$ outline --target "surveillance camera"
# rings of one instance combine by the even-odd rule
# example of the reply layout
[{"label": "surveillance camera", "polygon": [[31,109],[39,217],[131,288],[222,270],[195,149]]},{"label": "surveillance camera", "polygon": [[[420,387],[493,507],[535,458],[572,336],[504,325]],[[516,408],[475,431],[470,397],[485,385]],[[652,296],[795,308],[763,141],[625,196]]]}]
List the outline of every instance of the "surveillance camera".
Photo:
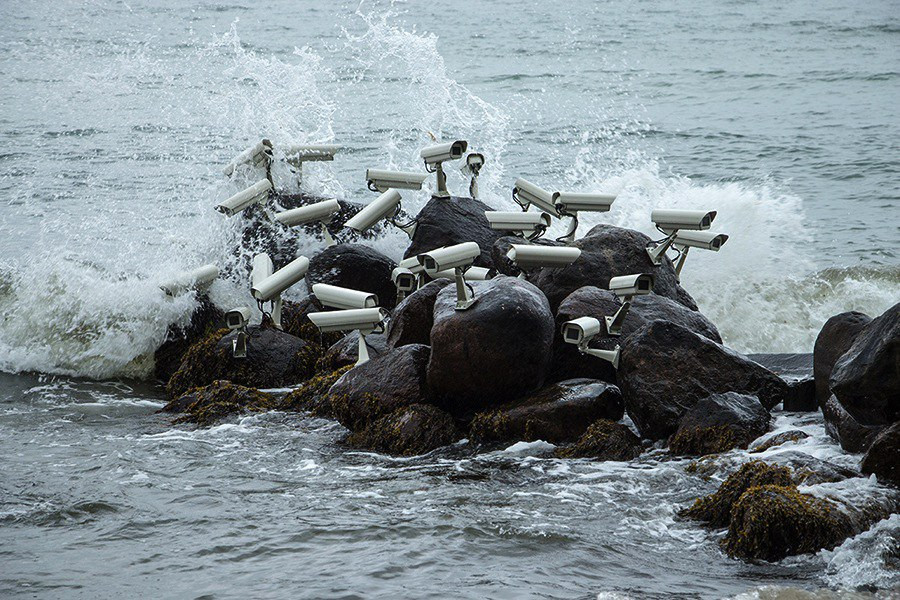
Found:
[{"label": "surveillance camera", "polygon": [[484,154],[479,153],[471,153],[466,156],[466,168],[470,174],[477,176],[479,173],[485,162]]},{"label": "surveillance camera", "polygon": [[266,179],[262,179],[248,188],[232,196],[215,207],[215,209],[229,217],[241,212],[254,204],[264,202],[268,197],[273,185]]},{"label": "surveillance camera", "polygon": [[513,191],[513,197],[516,202],[526,210],[530,205],[534,205],[539,209],[553,216],[560,217],[556,204],[560,192],[549,192],[532,183],[520,178],[516,181]]},{"label": "surveillance camera", "polygon": [[618,346],[613,350],[590,349],[588,346],[592,338],[596,337],[601,331],[601,323],[598,319],[590,317],[583,317],[568,321],[562,326],[562,335],[565,342],[576,345],[580,353],[591,355],[609,361],[617,370],[619,365],[620,347]]},{"label": "surveillance camera", "polygon": [[436,188],[433,195],[437,197],[449,197],[450,195],[446,186],[446,176],[443,170],[442,163],[449,160],[456,160],[460,158],[466,150],[468,145],[466,141],[459,140],[454,142],[436,145],[427,147],[421,150],[420,155],[425,163],[426,169],[430,172],[436,173]]},{"label": "surveillance camera", "polygon": [[354,230],[361,233],[368,229],[382,219],[392,217],[398,212],[400,203],[402,198],[399,192],[394,189],[388,189],[345,223],[344,227]]},{"label": "surveillance camera", "polygon": [[651,219],[658,228],[667,232],[671,232],[683,229],[692,230],[705,230],[709,228],[716,216],[716,211],[690,210],[677,210],[657,209],[652,211],[651,215]]},{"label": "surveillance camera", "polygon": [[369,358],[365,340],[365,336],[377,330],[383,331],[385,321],[389,316],[387,311],[382,308],[363,308],[357,309],[339,310],[335,311],[310,313],[308,317],[321,332],[342,331],[350,331],[355,330],[359,331],[358,358],[356,365],[364,364]]},{"label": "surveillance camera", "polygon": [[563,192],[558,194],[555,205],[561,213],[568,214],[573,214],[579,212],[606,212],[610,210],[612,203],[616,200],[616,195],[595,193],[567,193]]},{"label": "surveillance camera", "polygon": [[470,287],[466,282],[464,276],[465,269],[471,265],[481,252],[480,248],[476,242],[467,242],[437,249],[418,255],[418,259],[427,274],[433,277],[440,272],[450,269],[454,270],[454,276],[456,283],[457,299],[456,310],[461,311],[466,310],[472,306],[476,301]]},{"label": "surveillance camera", "polygon": [[[494,275],[494,270],[483,267],[477,267],[473,266],[466,269],[463,276],[466,281],[484,281],[489,279]],[[434,279],[438,279],[442,278],[453,279],[455,276],[455,269],[448,269],[446,270],[436,272],[430,275]]]},{"label": "surveillance camera", "polygon": [[297,168],[302,162],[323,161],[333,161],[336,153],[342,148],[338,145],[331,145],[324,144],[320,145],[293,145],[284,148],[285,161]]},{"label": "surveillance camera", "polygon": [[245,358],[247,355],[247,340],[246,329],[250,319],[251,311],[249,307],[241,307],[231,310],[225,314],[226,325],[233,331],[238,332],[232,342],[232,353],[235,358]]},{"label": "surveillance camera", "polygon": [[300,281],[306,273],[309,267],[309,259],[304,256],[300,256],[258,283],[254,284],[251,290],[253,297],[261,301],[268,301],[281,294],[289,288]]},{"label": "surveillance camera", "polygon": [[335,241],[327,228],[327,224],[331,222],[333,215],[340,211],[341,207],[337,200],[332,199],[301,207],[284,211],[275,215],[275,219],[286,226],[291,227],[314,222],[319,222],[321,226],[322,235],[329,247],[335,245]]},{"label": "surveillance camera", "polygon": [[274,271],[274,266],[272,261],[268,254],[264,253],[261,253],[254,256],[252,260],[251,278],[251,287],[254,287],[261,282],[271,276]]},{"label": "surveillance camera", "polygon": [[680,275],[690,248],[694,247],[718,252],[722,245],[727,241],[729,236],[708,231],[677,231],[673,244],[679,252],[678,260],[675,266],[676,277],[680,282]]},{"label": "surveillance camera", "polygon": [[496,230],[512,232],[523,235],[526,233],[537,233],[536,237],[542,234],[551,223],[551,218],[549,214],[542,212],[490,211],[485,211],[485,215],[492,229]]},{"label": "surveillance camera", "polygon": [[272,160],[272,144],[268,139],[264,139],[243,151],[225,166],[223,171],[226,176],[231,176],[238,167],[245,164],[249,164],[255,166],[269,166]]},{"label": "surveillance camera", "polygon": [[417,276],[409,269],[398,266],[392,270],[391,278],[397,290],[397,298],[396,303],[398,304],[410,293],[416,290],[418,286]]},{"label": "surveillance camera", "polygon": [[547,267],[556,268],[567,266],[579,258],[581,250],[575,247],[560,246],[522,245],[512,244],[506,256],[520,269]]},{"label": "surveillance camera", "polygon": [[632,297],[636,295],[646,295],[651,294],[655,278],[652,274],[635,274],[610,278],[609,289],[623,302],[614,316],[605,316],[607,333],[612,336],[619,336],[626,317],[630,309]]},{"label": "surveillance camera", "polygon": [[159,286],[166,296],[175,297],[189,291],[206,291],[219,275],[219,270],[217,266],[213,264],[207,264],[188,272],[181,274],[172,280],[164,283]]},{"label": "surveillance camera", "polygon": [[312,291],[316,298],[323,306],[338,309],[350,309],[373,308],[378,306],[378,298],[375,294],[327,284],[318,283],[312,285]]},{"label": "surveillance camera", "polygon": [[414,172],[393,171],[387,170],[368,169],[366,172],[366,178],[369,189],[373,191],[385,192],[391,189],[405,189],[420,190],[428,174],[422,174]]}]

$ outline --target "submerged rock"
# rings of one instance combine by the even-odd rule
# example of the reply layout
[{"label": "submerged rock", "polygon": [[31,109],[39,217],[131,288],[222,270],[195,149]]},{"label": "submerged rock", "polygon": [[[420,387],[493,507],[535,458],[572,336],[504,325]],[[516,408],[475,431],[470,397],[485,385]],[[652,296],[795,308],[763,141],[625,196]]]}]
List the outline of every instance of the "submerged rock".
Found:
[{"label": "submerged rock", "polygon": [[161,381],[167,381],[177,371],[186,352],[195,343],[224,326],[224,312],[216,307],[206,295],[198,297],[198,305],[192,314],[187,327],[170,326],[167,332],[165,342],[154,352],[154,376]]},{"label": "submerged rock", "polygon": [[643,450],[640,439],[624,424],[605,419],[599,419],[592,424],[575,444],[558,450],[556,455],[562,458],[591,458],[603,461],[627,461],[639,457]]},{"label": "submerged rock", "polygon": [[845,451],[855,453],[865,452],[883,427],[869,426],[862,425],[851,415],[845,409],[833,394],[822,406],[826,432],[834,439],[838,441],[840,445]]},{"label": "submerged rock", "polygon": [[592,423],[599,419],[620,420],[624,414],[624,406],[620,391],[614,386],[600,381],[587,379],[573,379],[548,386],[526,398],[503,405],[491,411],[477,414],[471,424],[471,436],[475,441],[509,443],[522,440],[527,441],[543,440],[555,444],[576,441]]},{"label": "submerged rock", "polygon": [[515,278],[501,276],[488,281],[472,283],[477,301],[469,310],[455,311],[456,293],[454,286],[444,287],[437,295],[434,311],[434,323],[431,333],[432,352],[427,375],[428,386],[437,404],[457,417],[466,417],[475,412],[513,400],[537,389],[543,384],[549,364],[554,324],[546,298],[533,285]]},{"label": "submerged rock", "polygon": [[714,394],[700,400],[680,418],[678,429],[669,442],[670,449],[674,454],[691,455],[703,455],[725,452],[734,448],[746,448],[750,442],[765,434],[769,428],[770,414],[760,403],[756,397],[730,392]]},{"label": "submerged rock", "polygon": [[616,276],[641,273],[653,273],[655,277],[654,293],[671,299],[694,311],[698,307],[688,293],[678,284],[672,262],[666,257],[659,266],[653,265],[646,251],[646,247],[652,241],[649,237],[639,232],[601,223],[591,229],[585,237],[575,241],[574,245],[582,250],[581,256],[571,264],[563,268],[545,269],[534,276],[533,281],[546,295],[554,312],[567,296],[579,288],[589,285],[607,289],[611,278]]},{"label": "submerged rock", "polygon": [[862,461],[861,467],[862,473],[875,474],[879,482],[890,483],[896,486],[900,486],[900,421],[881,432],[873,441]]},{"label": "submerged rock", "polygon": [[484,213],[493,209],[480,201],[469,198],[459,197],[441,198],[433,196],[416,217],[417,225],[410,244],[405,253],[404,258],[415,256],[442,247],[467,242],[476,242],[481,250],[481,255],[475,259],[474,266],[492,268],[491,250],[494,242],[503,233],[492,229]]},{"label": "submerged rock", "polygon": [[820,331],[815,342],[813,357],[814,365],[814,376],[816,391],[816,398],[820,406],[824,405],[831,395],[831,390],[829,382],[833,368],[838,359],[849,349],[860,332],[873,319],[863,313],[852,311],[836,315],[827,320]]},{"label": "submerged rock", "polygon": [[312,258],[306,276],[307,287],[311,290],[313,284],[322,283],[349,288],[378,295],[379,306],[389,309],[394,308],[396,301],[396,289],[390,276],[397,263],[386,256],[367,246],[355,244],[339,244],[327,248]]},{"label": "submerged rock", "polygon": [[347,443],[352,446],[395,455],[406,456],[419,455],[453,443],[461,438],[452,418],[449,414],[432,405],[415,404],[399,408],[348,436]]},{"label": "submerged rock", "polygon": [[434,306],[437,295],[445,287],[453,283],[448,279],[441,278],[430,282],[407,297],[397,305],[391,317],[387,333],[387,346],[394,348],[410,344],[419,344],[430,345],[430,334],[434,319]]},{"label": "submerged rock", "polygon": [[754,447],[749,451],[752,453],[760,453],[770,449],[776,447],[792,442],[797,442],[811,436],[800,430],[791,430],[771,436]]},{"label": "submerged rock", "polygon": [[626,339],[623,345],[617,380],[625,398],[626,410],[643,436],[655,440],[664,439],[676,431],[680,417],[699,400],[713,394],[731,391],[756,396],[767,410],[782,402],[787,392],[787,385],[782,379],[746,357],[674,323],[657,321],[643,327]]},{"label": "submerged rock", "polygon": [[264,411],[272,409],[275,401],[272,396],[255,389],[237,385],[221,380],[204,387],[194,388],[168,403],[160,412],[185,413],[174,422],[179,423],[194,423],[201,427],[210,426],[229,416],[247,411]]}]

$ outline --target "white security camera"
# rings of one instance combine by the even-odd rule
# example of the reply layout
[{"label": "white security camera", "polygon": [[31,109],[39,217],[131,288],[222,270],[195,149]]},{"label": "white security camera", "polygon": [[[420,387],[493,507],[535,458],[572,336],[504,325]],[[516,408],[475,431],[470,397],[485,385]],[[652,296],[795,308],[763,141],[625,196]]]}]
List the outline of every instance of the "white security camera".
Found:
[{"label": "white security camera", "polygon": [[489,211],[485,211],[485,215],[492,229],[502,231],[512,232],[523,236],[527,233],[529,239],[536,239],[544,233],[551,223],[551,216],[544,212]]},{"label": "white security camera", "polygon": [[269,193],[272,189],[272,185],[268,179],[262,179],[248,188],[232,196],[215,207],[215,209],[229,217],[241,212],[254,204],[263,202],[269,197]]},{"label": "white security camera", "polygon": [[654,265],[661,264],[663,255],[674,242],[679,230],[707,230],[717,215],[716,211],[666,209],[656,209],[651,212],[651,219],[659,230],[668,235],[664,239],[653,243],[652,247],[648,246],[647,251]]},{"label": "white security camera", "polygon": [[556,206],[556,202],[559,196],[559,192],[549,192],[530,182],[522,178],[516,180],[513,190],[513,200],[525,210],[527,210],[531,204],[554,217],[559,217],[560,215]]},{"label": "white security camera", "polygon": [[427,171],[436,173],[437,181],[436,191],[433,196],[442,197],[449,197],[450,195],[446,187],[446,176],[443,170],[442,163],[451,160],[456,160],[461,159],[468,146],[467,141],[459,140],[453,142],[426,147],[420,151],[420,156],[424,161]]},{"label": "white security camera", "polygon": [[258,167],[260,166],[265,167],[268,175],[273,156],[272,151],[272,144],[268,139],[264,139],[248,148],[238,155],[224,167],[223,171],[226,176],[231,176],[238,167],[245,164]]},{"label": "white security camera", "polygon": [[578,225],[578,212],[608,212],[617,195],[596,193],[571,193],[563,192],[558,194],[556,201],[556,208],[560,214],[571,217],[572,221],[566,234],[559,239],[569,242],[573,242]]},{"label": "white security camera", "polygon": [[564,323],[562,327],[562,335],[565,342],[577,345],[579,352],[600,358],[609,361],[617,370],[619,365],[620,349],[619,345],[613,350],[592,349],[588,347],[590,340],[600,333],[602,325],[598,319],[590,317],[582,317]]},{"label": "white security camera", "polygon": [[579,258],[582,250],[576,247],[560,246],[522,245],[513,244],[507,253],[507,257],[520,271],[519,277],[524,278],[523,269],[548,267],[549,268],[559,268],[569,265]]},{"label": "white security camera", "polygon": [[612,336],[621,336],[621,329],[631,305],[631,298],[636,295],[646,295],[651,294],[655,277],[651,274],[637,274],[614,277],[610,279],[609,288],[623,303],[614,316],[605,318],[607,333]]},{"label": "white security camera", "polygon": [[[478,267],[472,266],[467,269],[464,274],[465,281],[484,281],[490,279],[492,276],[492,270],[484,267]],[[455,278],[455,269],[448,269],[431,274],[432,279],[438,279],[442,278],[451,279]]]},{"label": "white security camera", "polygon": [[293,167],[298,179],[298,183],[302,183],[302,166],[304,162],[333,161],[335,154],[342,148],[337,145],[293,145],[285,148],[284,151],[285,161]]},{"label": "white security camera", "polygon": [[207,290],[219,275],[219,270],[217,266],[213,264],[207,264],[191,271],[180,274],[171,281],[160,284],[160,289],[169,297],[175,297],[189,291],[203,291]]},{"label": "white security camera", "polygon": [[428,174],[411,172],[369,169],[366,172],[367,185],[370,190],[383,193],[391,189],[405,189],[420,190]]},{"label": "white security camera", "polygon": [[312,291],[318,301],[324,306],[329,308],[342,309],[374,308],[378,306],[378,299],[377,295],[366,292],[327,284],[318,283],[312,285]]},{"label": "white security camera", "polygon": [[411,239],[415,230],[415,221],[404,224],[396,223],[396,216],[399,211],[402,198],[399,192],[395,189],[388,189],[345,223],[344,227],[361,233],[370,228],[382,219],[387,219],[393,224],[405,232]]},{"label": "white security camera", "polygon": [[335,245],[335,241],[328,230],[326,225],[332,221],[333,215],[340,211],[341,207],[339,203],[336,199],[332,199],[285,211],[275,214],[275,219],[286,226],[291,227],[316,222],[321,224],[322,234],[328,247]]},{"label": "white security camera", "polygon": [[460,311],[469,309],[476,301],[464,278],[464,272],[481,253],[481,249],[476,242],[466,242],[442,248],[418,255],[418,260],[428,275],[434,277],[438,272],[453,269],[455,274],[457,297],[456,310]]},{"label": "white security camera", "polygon": [[396,304],[398,304],[410,293],[416,290],[418,286],[418,280],[417,275],[413,273],[410,269],[398,266],[394,268],[391,275],[392,281],[397,289],[397,295]]},{"label": "white security camera", "polygon": [[368,350],[365,340],[365,336],[376,331],[384,332],[384,323],[388,316],[388,312],[382,308],[364,308],[362,309],[354,309],[311,313],[307,316],[321,332],[344,331],[350,331],[355,330],[359,331],[358,354],[357,366],[369,360]]},{"label": "white security camera", "polygon": [[247,355],[247,340],[246,331],[251,315],[251,309],[247,307],[240,307],[228,311],[225,315],[226,326],[231,330],[237,332],[236,336],[232,341],[233,358],[245,358]]},{"label": "white security camera", "polygon": [[477,179],[485,163],[485,159],[483,154],[474,152],[467,154],[465,164],[461,169],[463,173],[470,176],[470,185],[469,190],[471,199],[477,199],[478,193]]},{"label": "white security camera", "polygon": [[[261,268],[259,276],[251,278],[252,282],[251,293],[258,302],[261,309],[264,302],[272,302],[272,310],[271,314],[273,322],[277,328],[281,329],[281,311],[282,303],[281,294],[302,279],[308,270],[309,266],[309,259],[304,256],[300,256],[280,269],[261,279],[257,278],[265,271]],[[254,271],[256,271],[257,260],[254,258]],[[260,264],[264,263],[264,260],[260,259]]]},{"label": "white security camera", "polygon": [[729,235],[706,231],[678,231],[672,246],[679,252],[678,260],[675,266],[676,277],[680,279],[680,274],[690,248],[694,247],[717,252],[728,239]]}]

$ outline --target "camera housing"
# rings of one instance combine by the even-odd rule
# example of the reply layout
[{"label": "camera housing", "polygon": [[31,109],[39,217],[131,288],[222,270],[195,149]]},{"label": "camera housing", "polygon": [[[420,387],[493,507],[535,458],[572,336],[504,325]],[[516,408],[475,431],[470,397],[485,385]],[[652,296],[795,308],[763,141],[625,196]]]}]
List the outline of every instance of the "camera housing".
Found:
[{"label": "camera housing", "polygon": [[631,299],[636,295],[647,295],[651,293],[655,280],[654,274],[644,273],[614,277],[610,279],[609,288],[623,303],[614,316],[605,318],[607,333],[612,336],[621,336],[621,329],[631,305]]},{"label": "camera housing", "polygon": [[418,285],[417,275],[413,273],[410,269],[399,266],[392,270],[391,278],[397,290],[397,295],[396,304],[398,304],[410,293],[416,290]]},{"label": "camera housing", "polygon": [[312,292],[320,303],[325,307],[339,309],[351,309],[374,308],[378,306],[378,299],[377,295],[366,292],[327,284],[318,283],[312,285]]},{"label": "camera housing", "polygon": [[513,198],[525,211],[532,205],[554,217],[560,217],[556,204],[557,200],[559,196],[559,192],[550,192],[522,178],[518,178],[513,189]]},{"label": "camera housing", "polygon": [[729,236],[725,234],[719,234],[709,231],[678,231],[675,236],[673,245],[679,253],[677,261],[675,265],[676,277],[680,281],[680,275],[689,251],[693,247],[718,252],[722,246],[728,241]]},{"label": "camera housing", "polygon": [[535,239],[543,234],[551,223],[551,216],[544,212],[498,211],[485,211],[485,215],[492,229],[510,232],[519,235],[529,234],[529,239]]},{"label": "camera housing", "polygon": [[248,307],[240,307],[231,310],[225,313],[225,318],[226,326],[231,330],[237,332],[236,336],[232,341],[232,353],[234,358],[245,358],[247,355],[247,339],[246,330],[250,320],[252,310]]},{"label": "camera housing", "polygon": [[466,242],[449,246],[418,255],[418,260],[428,275],[433,277],[439,272],[450,269],[454,270],[454,276],[456,283],[457,299],[456,310],[460,311],[469,309],[477,300],[465,280],[464,275],[465,271],[481,253],[480,247],[474,242]]},{"label": "camera housing", "polygon": [[[484,281],[490,279],[494,274],[493,270],[488,268],[472,266],[465,270],[463,277],[467,281]],[[434,279],[438,279],[442,278],[451,279],[455,278],[455,269],[448,269],[446,270],[436,272],[430,275]]]},{"label": "camera housing", "polygon": [[268,178],[269,171],[273,158],[273,147],[271,141],[267,139],[262,139],[261,141],[246,149],[239,154],[228,163],[223,169],[223,173],[227,176],[231,176],[237,168],[245,164],[257,167],[262,166],[266,168]]},{"label": "camera housing", "polygon": [[465,164],[461,169],[463,173],[470,176],[470,180],[469,193],[471,198],[477,199],[478,195],[478,190],[477,179],[485,163],[485,158],[483,154],[473,152],[466,156]]},{"label": "camera housing", "polygon": [[442,162],[461,159],[469,144],[462,139],[457,141],[429,146],[420,150],[420,157],[424,160],[426,171],[436,173],[436,190],[433,195],[439,197],[449,197],[450,195],[446,186],[446,176],[443,170]]},{"label": "camera housing", "polygon": [[219,276],[219,268],[214,264],[207,264],[190,271],[181,274],[169,281],[158,285],[167,297],[176,297],[188,291],[206,291]]},{"label": "camera housing", "polygon": [[[309,259],[304,256],[300,256],[277,271],[264,277],[266,270],[266,262],[268,262],[268,270],[271,270],[271,261],[266,254],[254,256],[254,270],[251,276],[252,285],[251,294],[261,305],[265,302],[272,302],[272,308],[271,317],[276,327],[281,330],[281,313],[282,303],[281,294],[289,288],[303,279],[309,267]],[[259,263],[259,270],[256,269]],[[260,258],[262,255],[265,259]]]},{"label": "camera housing", "polygon": [[614,350],[593,349],[588,346],[591,340],[601,333],[602,324],[598,319],[586,316],[568,321],[563,324],[561,333],[564,341],[577,346],[579,352],[606,360],[612,364],[614,368],[619,369],[620,348],[617,344]]},{"label": "camera housing", "polygon": [[359,331],[358,354],[357,366],[368,361],[369,357],[365,336],[376,331],[384,332],[384,323],[389,315],[385,308],[371,308],[353,309],[311,313],[307,316],[321,332],[344,331],[350,331],[355,330]]},{"label": "camera housing", "polygon": [[420,190],[424,182],[428,175],[414,172],[396,171],[372,169],[366,170],[366,177],[368,188],[373,191],[384,193],[390,189],[403,189]]},{"label": "camera housing", "polygon": [[579,258],[581,254],[581,248],[565,246],[549,246],[512,244],[506,256],[520,271],[519,278],[524,278],[523,270],[533,268],[559,268],[569,265]]},{"label": "camera housing", "polygon": [[327,246],[332,246],[336,243],[327,228],[333,217],[341,208],[340,203],[335,199],[331,199],[304,206],[284,211],[275,215],[275,219],[287,227],[293,227],[314,222],[320,222],[322,235],[326,242]]},{"label": "camera housing", "polygon": [[370,228],[382,219],[386,218],[408,234],[411,239],[415,229],[415,222],[406,225],[396,224],[394,218],[399,211],[402,198],[399,192],[392,188],[383,193],[345,223],[344,227],[361,233]]},{"label": "camera housing", "polygon": [[571,217],[571,222],[566,233],[559,239],[568,242],[573,242],[578,225],[578,213],[583,212],[608,212],[617,195],[597,193],[573,193],[563,192],[558,194],[556,201],[556,208],[560,215]]},{"label": "camera housing", "polygon": [[215,209],[229,217],[231,217],[245,210],[254,204],[263,202],[268,199],[270,191],[274,188],[268,179],[264,179],[259,181],[242,191],[230,197],[216,206]]},{"label": "camera housing", "polygon": [[679,230],[707,230],[716,217],[717,211],[657,209],[651,212],[651,219],[659,230],[667,234],[666,238],[648,245],[647,251],[652,263],[657,266],[662,263],[663,257],[668,249],[674,244]]}]

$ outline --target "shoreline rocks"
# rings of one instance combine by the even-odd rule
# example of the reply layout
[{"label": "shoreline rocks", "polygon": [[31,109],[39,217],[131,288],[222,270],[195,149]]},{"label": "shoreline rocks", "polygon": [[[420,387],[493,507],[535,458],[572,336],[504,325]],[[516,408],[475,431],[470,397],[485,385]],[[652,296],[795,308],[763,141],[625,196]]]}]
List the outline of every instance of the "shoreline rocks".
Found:
[{"label": "shoreline rocks", "polygon": [[756,397],[732,392],[714,394],[700,400],[685,412],[679,422],[678,429],[669,441],[670,450],[675,454],[699,456],[724,452],[736,448],[747,448],[750,442],[764,435],[769,429],[770,415]]}]

